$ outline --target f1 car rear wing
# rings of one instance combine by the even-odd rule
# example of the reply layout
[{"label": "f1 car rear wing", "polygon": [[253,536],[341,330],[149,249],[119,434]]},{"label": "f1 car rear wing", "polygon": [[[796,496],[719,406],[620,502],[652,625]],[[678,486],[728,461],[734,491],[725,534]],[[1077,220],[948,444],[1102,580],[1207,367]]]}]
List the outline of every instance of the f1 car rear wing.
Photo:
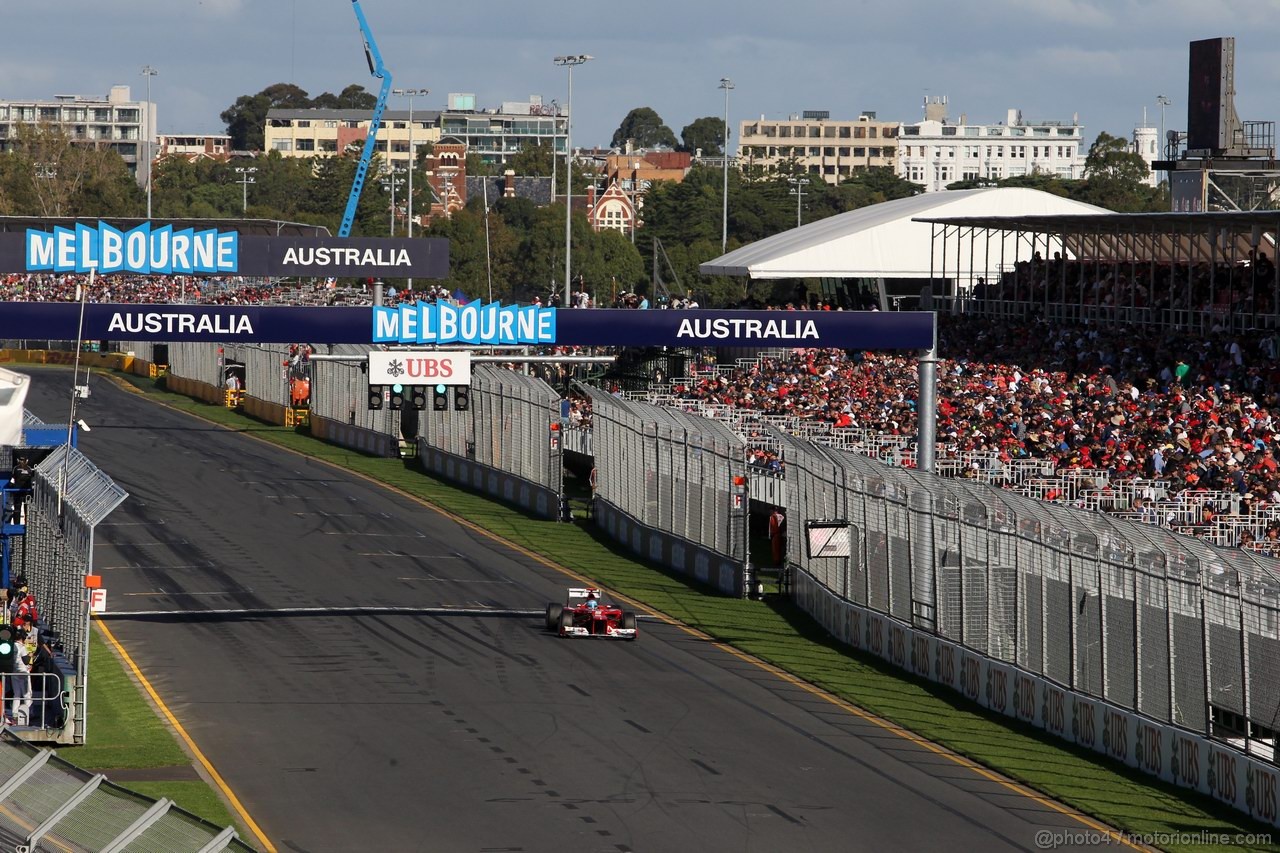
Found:
[{"label": "f1 car rear wing", "polygon": [[586,599],[589,595],[594,594],[598,599],[600,596],[600,590],[597,588],[569,588],[567,592],[567,600],[580,599]]}]

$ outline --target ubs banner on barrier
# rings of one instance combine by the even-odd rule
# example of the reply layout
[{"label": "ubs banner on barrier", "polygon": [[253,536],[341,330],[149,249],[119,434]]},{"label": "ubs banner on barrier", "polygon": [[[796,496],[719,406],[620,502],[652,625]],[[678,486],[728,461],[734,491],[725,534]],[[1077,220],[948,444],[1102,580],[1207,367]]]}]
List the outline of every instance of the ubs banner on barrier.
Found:
[{"label": "ubs banner on barrier", "polygon": [[[1151,719],[1096,698],[1080,695],[1064,686],[976,652],[839,597],[807,572],[799,571],[795,578],[795,597],[798,604],[834,636],[897,667],[949,687],[970,700],[1004,716],[1011,717],[1178,786],[1197,790],[1270,826],[1280,826],[1280,770],[1273,763],[1192,732]],[[1207,843],[1197,829],[1183,833],[1182,844]]]},{"label": "ubs banner on barrier", "polygon": [[930,312],[860,312],[568,309],[469,304],[465,305],[414,303],[393,308],[108,304],[85,304],[83,333],[79,332],[80,303],[0,302],[0,338],[64,340],[146,340],[160,342],[324,343],[503,346],[741,346],[864,349],[926,349],[934,345],[934,313]]},{"label": "ubs banner on barrier", "polygon": [[243,234],[232,228],[176,228],[170,224],[146,221],[128,228],[118,227],[105,220],[92,224],[77,221],[68,227],[28,228],[23,232],[0,232],[0,272],[87,273],[91,268],[103,275],[115,273],[201,275],[205,276],[443,278],[448,276],[448,240],[442,239],[352,238]]}]

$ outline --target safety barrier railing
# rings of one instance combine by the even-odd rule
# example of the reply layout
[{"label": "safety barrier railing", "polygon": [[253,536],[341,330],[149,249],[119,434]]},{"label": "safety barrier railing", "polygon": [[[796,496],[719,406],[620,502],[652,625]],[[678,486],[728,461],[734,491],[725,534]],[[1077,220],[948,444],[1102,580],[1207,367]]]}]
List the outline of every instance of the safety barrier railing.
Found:
[{"label": "safety barrier railing", "polygon": [[706,547],[719,554],[746,561],[746,503],[734,488],[746,486],[745,442],[723,424],[712,419],[616,397],[598,388],[583,386],[592,399],[597,496],[634,518],[638,523]]},{"label": "safety barrier railing", "polygon": [[[41,616],[52,631],[52,640],[77,673],[79,686],[87,683],[89,592],[84,583],[93,563],[94,528],[127,497],[127,493],[75,449],[64,445],[54,449],[34,469],[32,492],[26,504],[24,546],[20,551],[20,569],[43,609]],[[72,741],[84,741],[87,721],[87,693],[78,689],[74,696]]]},{"label": "safety barrier railing", "polygon": [[[1201,539],[1179,536],[1161,527],[1045,503],[973,481],[949,479],[885,466],[864,458],[779,434],[787,469],[789,526],[788,559],[840,596],[1080,692],[1188,730],[1241,745],[1255,754],[1272,755],[1280,684],[1280,563],[1249,552],[1216,548]],[[805,549],[804,522],[817,519],[847,521],[854,549],[847,559],[814,558]]]}]

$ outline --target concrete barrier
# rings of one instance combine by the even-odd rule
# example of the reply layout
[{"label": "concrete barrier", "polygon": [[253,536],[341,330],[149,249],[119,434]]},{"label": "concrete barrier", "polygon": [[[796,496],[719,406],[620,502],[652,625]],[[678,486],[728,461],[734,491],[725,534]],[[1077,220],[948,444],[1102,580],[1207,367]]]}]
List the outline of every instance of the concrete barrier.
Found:
[{"label": "concrete barrier", "polygon": [[596,496],[593,513],[594,521],[612,538],[625,545],[640,558],[658,564],[710,586],[727,595],[741,597],[746,595],[748,580],[742,564],[704,546],[667,533],[646,527],[625,512],[603,499]]},{"label": "concrete barrier", "polygon": [[326,418],[318,417],[313,412],[310,421],[311,435],[325,441],[375,456],[386,458],[399,456],[399,441],[393,436]]},{"label": "concrete barrier", "polygon": [[552,490],[510,474],[436,448],[419,438],[417,456],[421,469],[489,495],[499,500],[519,507],[539,517],[553,520],[558,519],[560,496]]},{"label": "concrete barrier", "polygon": [[1185,731],[1079,693],[1007,663],[992,659],[836,596],[811,575],[793,568],[795,601],[832,635],[860,650],[874,654],[901,669],[945,685],[987,709],[1028,724],[1175,785],[1196,790],[1272,826],[1280,826],[1280,769],[1267,761],[1192,732]]}]

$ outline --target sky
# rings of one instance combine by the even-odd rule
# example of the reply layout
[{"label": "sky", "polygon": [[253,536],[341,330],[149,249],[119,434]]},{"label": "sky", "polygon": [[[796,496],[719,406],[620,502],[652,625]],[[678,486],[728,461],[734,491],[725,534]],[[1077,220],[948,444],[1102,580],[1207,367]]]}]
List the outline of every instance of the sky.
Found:
[{"label": "sky", "polygon": [[[725,115],[724,76],[735,82],[728,101],[731,128],[746,118],[783,119],[806,110],[828,110],[833,119],[853,119],[869,109],[881,120],[920,121],[925,97],[947,96],[950,117],[983,124],[1004,121],[1008,108],[1019,108],[1027,121],[1079,121],[1089,143],[1102,131],[1129,138],[1135,125],[1162,126],[1158,94],[1171,99],[1164,118],[1166,129],[1186,128],[1188,42],[1203,38],[1236,37],[1236,110],[1243,120],[1280,119],[1280,18],[1273,0],[980,0],[965,4],[930,0],[790,0],[785,3],[653,0],[634,4],[586,4],[573,0],[436,3],[419,0],[360,0],[395,87],[430,89],[432,94],[414,99],[414,109],[443,109],[449,92],[473,93],[482,108],[541,94],[545,102],[566,100],[568,72],[551,61],[558,54],[591,54],[595,59],[573,71],[574,146],[606,146],[629,109],[648,106],[677,134],[696,117]],[[0,98],[47,98],[61,94],[105,95],[113,85],[131,85],[136,100],[145,98],[144,64],[160,72],[150,80],[160,134],[225,132],[219,114],[239,97],[278,82],[292,82],[313,95],[358,83],[375,92],[379,82],[369,75],[352,4],[347,0],[4,0],[5,49],[0,52]],[[407,100],[392,98],[391,109],[407,109]]]}]

